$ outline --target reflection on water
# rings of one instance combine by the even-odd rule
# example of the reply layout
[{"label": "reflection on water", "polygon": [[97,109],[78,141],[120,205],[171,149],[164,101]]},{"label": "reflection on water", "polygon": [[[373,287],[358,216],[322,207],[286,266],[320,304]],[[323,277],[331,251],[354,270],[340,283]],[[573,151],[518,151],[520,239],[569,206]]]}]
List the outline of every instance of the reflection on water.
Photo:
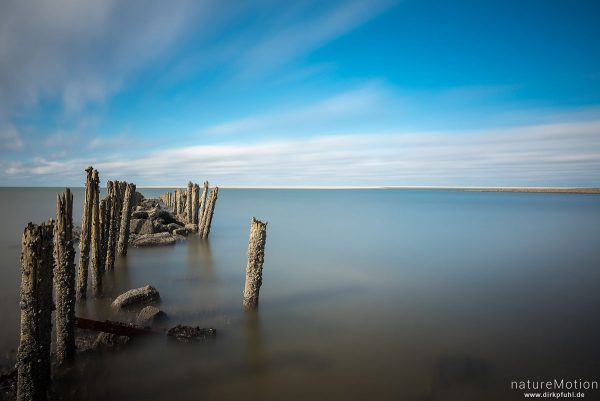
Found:
[{"label": "reflection on water", "polygon": [[[170,316],[170,322],[216,328],[219,336],[213,341],[182,345],[159,338],[136,342],[127,349],[82,360],[81,367],[57,383],[68,400],[192,399],[197,400],[399,400],[502,400],[523,398],[509,389],[514,378],[595,378],[599,371],[600,351],[596,345],[600,329],[600,249],[597,245],[600,222],[600,197],[562,194],[467,193],[440,191],[380,190],[224,190],[214,218],[210,241],[202,241],[195,235],[170,247],[129,250],[127,259],[117,259],[115,270],[104,275],[105,297],[78,305],[79,315],[100,319],[133,319],[135,312],[117,317],[109,302],[126,289],[151,284],[161,292],[161,307]],[[20,236],[27,221],[43,221],[53,214],[56,194],[63,189],[4,189],[0,189],[3,210],[10,210],[0,231],[0,313],[4,320],[0,336],[0,355],[4,364],[18,344],[18,301]],[[250,217],[255,216],[270,222],[259,313],[247,315],[241,308]],[[75,216],[81,216],[82,189],[75,189]],[[143,190],[156,195],[163,190]]]}]

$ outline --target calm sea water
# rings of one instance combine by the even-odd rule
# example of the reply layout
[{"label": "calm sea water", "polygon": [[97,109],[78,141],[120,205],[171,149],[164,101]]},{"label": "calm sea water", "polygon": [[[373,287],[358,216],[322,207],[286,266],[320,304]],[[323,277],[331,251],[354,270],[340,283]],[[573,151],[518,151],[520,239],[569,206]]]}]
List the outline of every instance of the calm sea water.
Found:
[{"label": "calm sea water", "polygon": [[[67,399],[114,400],[253,400],[492,400],[523,399],[519,393],[509,389],[511,379],[599,379],[600,373],[600,235],[600,195],[477,193],[424,190],[245,190],[223,189],[219,193],[210,241],[204,243],[195,237],[171,247],[130,250],[126,259],[118,259],[115,274],[108,274],[106,296],[112,297],[129,288],[152,284],[162,293],[162,308],[171,316],[171,322],[217,328],[219,335],[215,341],[186,345],[174,344],[162,338],[136,343],[121,352],[100,355],[84,369],[76,371],[57,384]],[[20,237],[27,221],[40,222],[54,215],[57,188],[0,189],[3,217],[0,233],[0,362],[7,364],[18,344],[18,305]],[[269,221],[260,310],[257,316],[244,315],[241,308],[250,217]],[[101,319],[117,319],[108,306],[110,298],[81,304],[78,315]],[[82,189],[75,189],[75,216],[81,217]],[[163,190],[141,190],[147,196],[157,196]]]}]

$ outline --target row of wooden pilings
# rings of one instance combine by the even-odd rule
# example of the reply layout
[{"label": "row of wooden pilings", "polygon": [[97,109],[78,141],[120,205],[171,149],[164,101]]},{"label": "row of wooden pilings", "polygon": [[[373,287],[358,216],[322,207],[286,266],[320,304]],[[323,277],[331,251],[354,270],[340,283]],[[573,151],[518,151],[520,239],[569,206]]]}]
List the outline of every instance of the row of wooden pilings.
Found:
[{"label": "row of wooden pilings", "polygon": [[76,288],[77,299],[86,299],[88,286],[88,274],[90,278],[90,285],[93,296],[99,296],[102,292],[102,278],[104,271],[113,271],[116,255],[125,256],[128,248],[130,219],[136,200],[136,185],[122,181],[107,181],[107,196],[103,199],[99,200],[99,179],[97,170],[90,167],[86,169],[87,175],[84,198],[80,240],[79,245],[80,254]]},{"label": "row of wooden pilings", "polygon": [[[22,240],[21,269],[21,293],[20,298],[21,320],[20,343],[17,356],[17,401],[46,400],[51,381],[51,356],[52,312],[55,308],[56,342],[56,362],[61,366],[75,356],[75,299],[84,300],[87,296],[88,276],[93,296],[102,295],[102,277],[105,271],[114,269],[115,255],[126,255],[129,236],[129,221],[135,201],[136,185],[115,181],[107,181],[107,196],[101,200],[99,194],[99,178],[97,170],[88,167],[84,197],[81,233],[79,245],[80,254],[78,271],[76,269],[73,230],[73,196],[69,188],[56,197],[56,221],[50,220],[39,225],[29,223],[25,228]],[[55,295],[55,306],[53,302],[53,288]]]},{"label": "row of wooden pilings", "polygon": [[184,221],[189,224],[196,225],[198,234],[200,239],[207,239],[210,233],[211,224],[218,195],[219,187],[210,190],[208,181],[204,181],[202,194],[200,194],[199,185],[190,181],[187,186],[187,193],[179,188],[172,192],[163,193],[160,198],[167,207],[172,208],[174,214],[178,216],[185,215]]},{"label": "row of wooden pilings", "polygon": [[[99,199],[99,177],[97,171],[89,166],[87,172],[82,219],[79,267],[76,274],[73,229],[73,195],[68,188],[56,198],[56,219],[37,225],[30,223],[25,227],[22,242],[21,267],[22,272],[20,301],[21,317],[20,343],[17,356],[17,401],[43,401],[47,399],[51,383],[51,355],[52,311],[56,308],[56,361],[61,366],[75,357],[75,301],[86,299],[89,268],[92,295],[97,296],[101,295],[103,273],[114,269],[115,255],[126,255],[129,236],[130,217],[137,199],[135,185],[117,181],[107,181],[107,197]],[[199,186],[190,182],[186,196],[180,190],[161,197],[166,206],[183,208],[186,204],[186,216],[190,224],[198,224],[201,238],[208,237],[218,193],[218,186],[210,192],[206,181],[203,193],[199,197]],[[253,218],[251,223],[245,286],[243,294],[243,305],[246,310],[257,309],[262,278],[267,224]],[[56,307],[53,302],[53,288],[56,295]],[[192,200],[186,203],[185,198]]]}]

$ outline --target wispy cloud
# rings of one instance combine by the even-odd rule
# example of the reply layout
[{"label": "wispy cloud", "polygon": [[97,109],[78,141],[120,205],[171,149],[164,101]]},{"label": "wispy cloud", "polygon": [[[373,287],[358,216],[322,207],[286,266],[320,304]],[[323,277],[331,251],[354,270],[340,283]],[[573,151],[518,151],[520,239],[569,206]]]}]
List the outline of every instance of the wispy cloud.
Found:
[{"label": "wispy cloud", "polygon": [[[368,133],[283,140],[272,140],[251,144],[222,144],[181,147],[154,151],[135,158],[105,158],[94,163],[104,177],[129,179],[141,185],[170,185],[186,182],[194,170],[219,185],[583,185],[600,185],[600,121],[582,123],[567,123],[518,127],[484,131],[452,132]],[[85,159],[51,160],[40,159],[29,163],[6,166],[3,181],[16,176],[33,178],[34,181],[45,182],[49,178],[81,176],[82,167],[91,163]]]},{"label": "wispy cloud", "polygon": [[[344,121],[346,124],[359,118],[372,117],[384,109],[389,109],[389,103],[394,102],[384,86],[376,83],[371,83],[355,89],[333,95],[309,104],[294,105],[278,110],[273,110],[268,113],[234,120],[221,123],[205,128],[200,132],[212,135],[263,135],[271,133],[286,134],[308,129],[315,133],[321,131],[329,124],[335,124]],[[338,125],[338,129],[342,126]]]},{"label": "wispy cloud", "polygon": [[272,32],[241,54],[236,64],[241,71],[241,75],[246,77],[267,72],[295,59],[357,28],[397,2],[389,0],[383,1],[353,0],[337,4],[329,10],[319,15],[315,18],[303,19],[284,28],[275,27],[276,31]]},{"label": "wispy cloud", "polygon": [[110,0],[102,2],[63,0],[50,3],[40,0],[24,2],[9,0],[0,3],[0,88],[0,113],[6,114],[23,105],[36,105],[40,100],[60,98],[68,114],[79,112],[90,102],[101,102],[116,91],[131,73],[168,51],[172,45],[199,16],[208,2],[185,0],[174,3],[169,1],[135,1],[121,2]]},{"label": "wispy cloud", "polygon": [[100,149],[117,149],[129,145],[133,144],[135,142],[134,138],[126,134],[121,134],[121,135],[109,137],[106,136],[102,137],[96,137],[90,140],[88,147],[93,150]]},{"label": "wispy cloud", "polygon": [[11,124],[7,124],[3,125],[0,125],[0,150],[4,151],[5,150],[14,151],[23,149],[24,144],[19,132],[15,126]]}]

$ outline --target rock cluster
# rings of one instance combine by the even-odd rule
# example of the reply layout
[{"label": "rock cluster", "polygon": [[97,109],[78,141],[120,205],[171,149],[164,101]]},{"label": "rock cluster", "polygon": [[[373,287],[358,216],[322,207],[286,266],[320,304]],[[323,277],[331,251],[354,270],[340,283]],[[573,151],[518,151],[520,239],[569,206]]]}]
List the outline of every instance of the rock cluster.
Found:
[{"label": "rock cluster", "polygon": [[132,213],[130,223],[130,232],[129,245],[136,247],[141,247],[165,245],[171,245],[180,240],[185,240],[188,233],[194,228],[185,223],[186,219],[185,214],[181,215],[175,215],[169,210],[164,208],[159,199],[143,199]]}]

